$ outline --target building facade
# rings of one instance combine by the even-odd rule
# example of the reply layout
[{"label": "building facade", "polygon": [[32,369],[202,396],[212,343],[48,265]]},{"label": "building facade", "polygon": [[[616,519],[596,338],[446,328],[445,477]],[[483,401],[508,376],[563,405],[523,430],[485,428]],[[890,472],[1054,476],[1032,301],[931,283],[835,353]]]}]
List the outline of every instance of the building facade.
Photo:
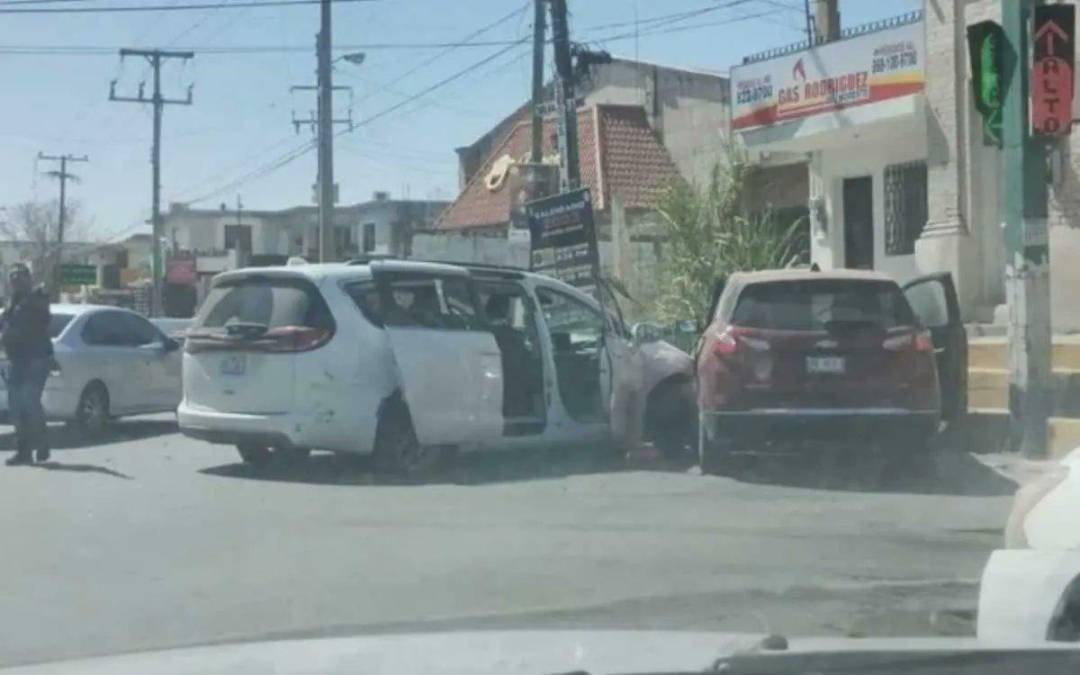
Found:
[{"label": "building facade", "polygon": [[[194,209],[174,203],[163,217],[169,253],[174,256],[191,257],[201,261],[199,271],[218,272],[242,262],[283,261],[291,256],[301,256],[313,260],[318,258],[318,209],[312,205],[272,211],[231,209],[224,205],[219,209]],[[369,202],[335,208],[333,249],[336,260],[364,254],[408,255],[412,231],[430,229],[448,202],[392,199],[387,193],[376,193]]]},{"label": "building facade", "polygon": [[[965,320],[972,323],[1005,323],[1004,250],[1001,233],[1000,188],[1000,151],[984,137],[981,119],[974,106],[966,37],[968,25],[1000,16],[1000,0],[935,0],[920,11],[878,23],[841,30],[838,40],[809,49],[804,44],[751,56],[732,70],[732,128],[764,175],[776,178],[780,169],[788,172],[787,193],[799,194],[798,166],[806,166],[806,197],[810,218],[812,260],[823,267],[859,267],[879,269],[903,281],[926,274],[948,270],[955,278]],[[1073,138],[1051,151],[1052,183],[1050,189],[1051,303],[1056,330],[1080,330],[1080,305],[1070,301],[1071,289],[1080,288],[1080,268],[1069,263],[1080,253],[1080,196],[1074,146],[1080,142]]]}]

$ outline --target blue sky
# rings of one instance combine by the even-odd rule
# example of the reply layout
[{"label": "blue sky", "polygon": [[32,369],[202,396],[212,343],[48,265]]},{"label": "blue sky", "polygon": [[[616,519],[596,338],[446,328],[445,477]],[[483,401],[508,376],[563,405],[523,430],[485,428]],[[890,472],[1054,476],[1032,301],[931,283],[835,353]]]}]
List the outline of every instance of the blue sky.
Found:
[{"label": "blue sky", "polygon": [[[196,206],[234,205],[239,194],[246,208],[276,208],[310,203],[315,170],[315,152],[235,186],[233,182],[312,139],[307,129],[296,135],[290,122],[293,110],[303,118],[315,107],[311,92],[289,93],[291,84],[313,84],[318,6],[70,15],[0,15],[0,91],[5,92],[0,121],[0,205],[56,196],[56,182],[40,173],[54,167],[34,161],[38,152],[88,154],[92,162],[72,166],[83,180],[68,192],[81,203],[91,239],[106,239],[149,230],[151,107],[107,101],[109,81],[118,78],[117,94],[132,96],[149,72],[144,61],[121,63],[114,49],[121,47],[195,48],[196,58],[188,64],[169,63],[163,72],[165,95],[182,99],[187,83],[194,83],[194,105],[165,107],[163,143],[163,204],[209,195]],[[458,189],[455,147],[469,143],[529,96],[530,48],[524,43],[433,92],[338,138],[335,147],[335,170],[343,204],[365,200],[378,189],[399,197],[452,199]],[[387,47],[458,41],[482,27],[509,17],[474,40],[502,43],[530,35],[532,13],[523,0],[375,0],[334,5],[334,45],[359,45],[367,58],[360,67],[340,61],[335,68],[335,84],[353,86],[352,116],[363,121],[504,48],[498,45],[444,49]],[[746,54],[804,38],[803,0],[570,0],[572,38],[621,56],[724,72]],[[922,0],[840,0],[842,24],[853,25],[922,7]],[[663,27],[679,31],[604,40],[633,32],[636,15],[641,33],[648,33],[650,18],[712,7],[722,7]],[[104,47],[91,53],[48,55],[12,54],[11,47]],[[207,48],[266,46],[274,52],[214,54]],[[340,116],[348,112],[348,96],[339,93],[334,106]],[[136,0],[86,0],[83,5],[133,4]],[[149,4],[189,4],[195,0],[151,0]]]}]

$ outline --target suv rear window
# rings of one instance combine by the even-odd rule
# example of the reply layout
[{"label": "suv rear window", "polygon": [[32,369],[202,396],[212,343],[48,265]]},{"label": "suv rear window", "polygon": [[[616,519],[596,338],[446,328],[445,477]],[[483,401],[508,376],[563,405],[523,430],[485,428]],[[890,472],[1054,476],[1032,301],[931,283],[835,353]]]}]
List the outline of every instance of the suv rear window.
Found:
[{"label": "suv rear window", "polygon": [[914,325],[916,321],[908,303],[897,285],[886,281],[817,280],[768,282],[750,285],[742,290],[732,314],[731,323],[738,326],[762,329],[824,331],[833,323],[856,324],[870,324],[883,329]]},{"label": "suv rear window", "polygon": [[334,328],[330,311],[319,292],[311,282],[303,279],[276,278],[258,275],[230,279],[215,285],[208,295],[194,322],[194,328],[220,328],[233,324],[259,324],[269,329],[287,326],[299,326],[317,328]]}]

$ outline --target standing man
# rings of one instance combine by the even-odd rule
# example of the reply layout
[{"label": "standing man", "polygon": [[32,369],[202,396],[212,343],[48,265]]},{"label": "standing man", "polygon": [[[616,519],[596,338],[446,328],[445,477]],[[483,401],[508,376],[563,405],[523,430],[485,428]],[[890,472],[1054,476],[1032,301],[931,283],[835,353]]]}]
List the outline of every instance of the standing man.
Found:
[{"label": "standing man", "polygon": [[50,316],[49,297],[43,288],[34,288],[29,268],[24,263],[15,263],[9,271],[9,287],[11,296],[0,322],[0,342],[6,352],[9,365],[7,380],[9,413],[16,430],[16,454],[7,461],[8,465],[28,464],[33,462],[32,451],[36,450],[38,461],[47,461],[50,454],[45,416],[41,400],[45,383],[54,363],[52,343],[49,332]]}]

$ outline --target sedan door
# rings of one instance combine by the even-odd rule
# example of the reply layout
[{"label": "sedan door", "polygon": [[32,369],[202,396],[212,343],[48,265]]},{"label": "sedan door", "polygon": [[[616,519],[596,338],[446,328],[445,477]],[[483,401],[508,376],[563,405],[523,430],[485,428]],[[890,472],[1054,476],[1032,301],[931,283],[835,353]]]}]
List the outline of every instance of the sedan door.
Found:
[{"label": "sedan door", "polygon": [[181,356],[176,342],[167,337],[144,317],[126,312],[123,316],[132,339],[132,346],[137,349],[140,357],[141,383],[144,387],[139,393],[141,406],[148,411],[164,411],[173,410],[179,405],[182,393],[181,376]]},{"label": "sedan door", "polygon": [[381,264],[372,266],[382,305],[382,316],[418,440],[423,445],[453,444],[491,440],[502,436],[503,376],[499,348],[476,308],[476,293],[471,279],[465,274],[419,272],[410,269]]},{"label": "sedan door", "polygon": [[968,347],[966,333],[961,317],[957,293],[951,275],[946,272],[918,278],[904,285],[903,290],[913,310],[932,335],[942,403],[942,421],[954,422],[963,418],[967,411]]},{"label": "sedan door", "polygon": [[125,414],[137,411],[145,406],[146,384],[141,352],[134,346],[135,338],[126,317],[128,313],[118,310],[106,310],[89,315],[81,331],[82,348],[71,357],[80,361],[85,380],[82,387],[94,380],[101,381],[107,388],[111,413]]}]

